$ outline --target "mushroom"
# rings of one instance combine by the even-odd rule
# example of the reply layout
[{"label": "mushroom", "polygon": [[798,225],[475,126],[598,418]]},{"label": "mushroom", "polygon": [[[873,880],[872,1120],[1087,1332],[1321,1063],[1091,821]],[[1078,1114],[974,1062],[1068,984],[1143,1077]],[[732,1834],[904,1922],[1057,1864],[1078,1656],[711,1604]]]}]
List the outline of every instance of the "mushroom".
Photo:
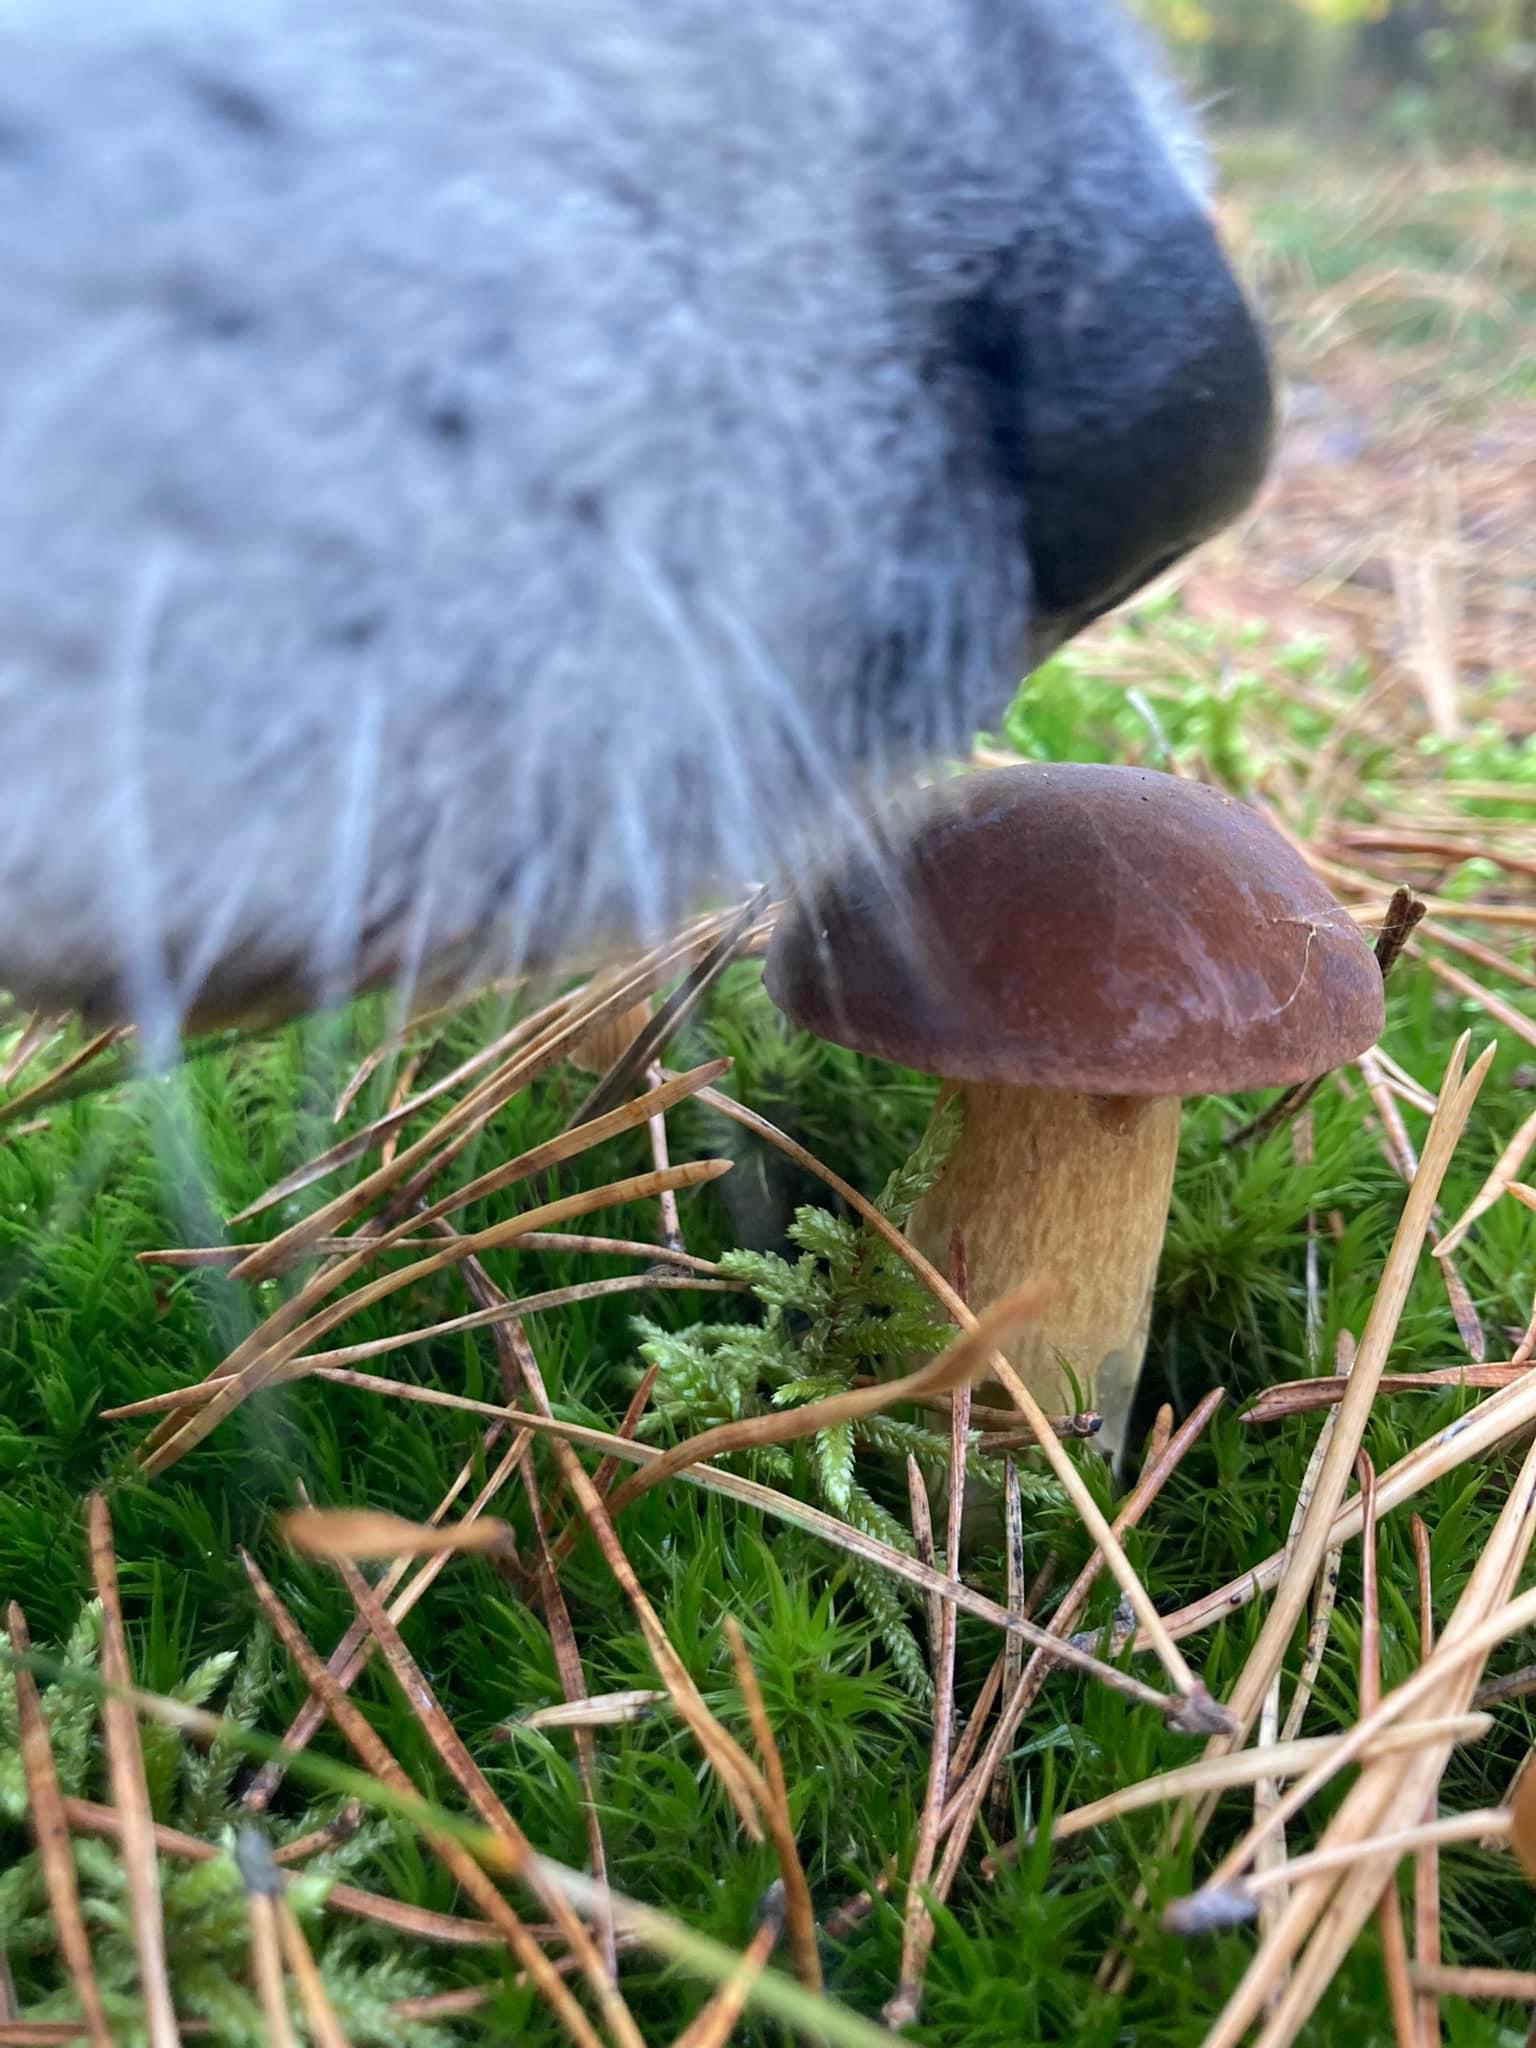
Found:
[{"label": "mushroom", "polygon": [[1385,1015],[1380,974],[1366,937],[1285,840],[1251,809],[1211,787],[1132,767],[1026,764],[952,778],[887,815],[863,847],[816,878],[782,913],[765,961],[768,994],[792,1022],[830,1041],[937,1075],[964,1095],[964,1128],[942,1176],[911,1217],[911,1240],[944,1271],[954,1231],[963,1237],[970,1302],[979,1309],[1031,1274],[1049,1270],[1059,1282],[1050,1309],[1012,1343],[1007,1355],[1047,1413],[1072,1405],[1072,1390],[1103,1415],[1100,1448],[1119,1460],[1142,1361],[1177,1152],[1181,1097],[1301,1082],[1361,1052],[1377,1038]]}]

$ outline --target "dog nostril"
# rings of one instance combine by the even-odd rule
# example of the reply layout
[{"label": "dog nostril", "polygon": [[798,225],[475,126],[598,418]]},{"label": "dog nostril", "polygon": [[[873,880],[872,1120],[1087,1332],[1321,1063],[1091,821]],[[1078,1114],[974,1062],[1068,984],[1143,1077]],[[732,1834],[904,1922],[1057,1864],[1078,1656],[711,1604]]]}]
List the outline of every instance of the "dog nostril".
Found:
[{"label": "dog nostril", "polygon": [[1263,341],[1206,221],[1196,215],[1164,240],[1117,288],[1117,318],[1097,318],[1091,333],[1063,318],[1053,326],[1031,326],[1025,339],[1017,449],[1029,553],[1038,605],[1049,613],[1089,618],[1124,600],[1238,513],[1255,492],[1267,465],[1274,407]]}]

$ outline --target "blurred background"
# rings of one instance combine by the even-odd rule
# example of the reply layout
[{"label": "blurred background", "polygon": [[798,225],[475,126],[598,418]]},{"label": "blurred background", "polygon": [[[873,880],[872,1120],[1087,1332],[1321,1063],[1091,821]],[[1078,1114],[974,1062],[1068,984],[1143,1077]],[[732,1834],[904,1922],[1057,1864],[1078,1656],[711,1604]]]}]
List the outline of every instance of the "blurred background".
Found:
[{"label": "blurred background", "polygon": [[1279,641],[1314,640],[1335,660],[1406,669],[1430,732],[1452,741],[1466,724],[1466,693],[1493,684],[1502,728],[1517,743],[1533,730],[1529,688],[1536,674],[1536,107],[1536,0],[1139,0],[1139,12],[1173,50],[1217,148],[1222,228],[1271,327],[1284,386],[1284,434],[1273,480],[1247,524],[1203,552],[1182,582],[1184,608],[1215,625],[1241,617]]},{"label": "blurred background", "polygon": [[1139,0],[1138,11],[1173,45],[1189,78],[1216,98],[1223,118],[1244,123],[1294,123],[1335,139],[1357,141],[1363,136],[1382,145],[1529,151],[1536,136],[1536,6],[1529,0],[1342,0]]}]

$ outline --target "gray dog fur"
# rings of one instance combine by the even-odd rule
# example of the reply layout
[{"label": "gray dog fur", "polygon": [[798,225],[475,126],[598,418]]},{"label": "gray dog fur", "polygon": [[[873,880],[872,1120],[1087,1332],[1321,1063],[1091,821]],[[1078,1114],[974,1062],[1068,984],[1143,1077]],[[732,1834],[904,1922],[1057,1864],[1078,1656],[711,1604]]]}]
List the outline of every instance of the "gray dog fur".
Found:
[{"label": "gray dog fur", "polygon": [[[1140,42],[1086,0],[12,0],[0,0],[0,984],[36,1001],[160,1015],[322,999],[366,979],[496,969],[611,932],[652,931],[710,890],[795,862],[862,789],[964,739],[997,711],[1030,661],[1237,507],[1261,470],[1268,428],[1261,356],[1204,225],[1197,154]],[[1073,588],[1076,521],[1114,521],[1152,478],[1105,453],[1170,403],[1187,398],[1218,473],[1101,579]]]}]

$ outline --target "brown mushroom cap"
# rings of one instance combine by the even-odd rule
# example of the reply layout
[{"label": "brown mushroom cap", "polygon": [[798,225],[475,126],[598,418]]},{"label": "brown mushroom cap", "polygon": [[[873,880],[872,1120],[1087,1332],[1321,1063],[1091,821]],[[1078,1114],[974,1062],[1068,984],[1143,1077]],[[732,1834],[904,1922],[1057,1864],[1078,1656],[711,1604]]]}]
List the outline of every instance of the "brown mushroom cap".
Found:
[{"label": "brown mushroom cap", "polygon": [[1030,764],[961,776],[924,793],[880,822],[885,861],[865,850],[848,858],[784,911],[766,958],[769,995],[794,1022],[831,1041],[948,1078],[1134,1096],[1236,1091],[1304,1080],[1362,1052],[1379,1036],[1384,1016],[1381,977],[1367,939],[1282,837],[1252,810],[1208,786],[1130,767]]}]

